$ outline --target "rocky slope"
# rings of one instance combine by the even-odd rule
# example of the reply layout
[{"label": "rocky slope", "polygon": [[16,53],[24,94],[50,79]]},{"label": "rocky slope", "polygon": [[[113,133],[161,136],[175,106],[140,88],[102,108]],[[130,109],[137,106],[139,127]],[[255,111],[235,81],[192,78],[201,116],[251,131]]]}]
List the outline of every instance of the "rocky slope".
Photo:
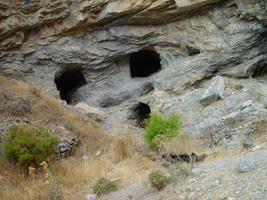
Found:
[{"label": "rocky slope", "polygon": [[149,186],[145,187],[143,182],[135,183],[114,193],[99,199],[103,200],[105,199],[112,200],[120,199],[143,200],[158,200],[163,199],[174,200],[214,200],[212,199],[221,200],[240,200],[238,199],[246,200],[253,199],[262,200],[267,198],[267,193],[265,185],[267,184],[266,168],[267,166],[266,157],[267,159],[267,153],[266,149],[256,149],[258,150],[247,152],[242,152],[241,154],[231,157],[222,159],[206,164],[201,164],[192,170],[193,174],[186,178],[179,177],[179,181],[169,186],[161,192],[159,192]]},{"label": "rocky slope", "polygon": [[208,137],[211,145],[240,146],[247,135],[256,131],[258,124],[265,120],[267,99],[265,78],[267,42],[266,23],[266,2],[262,0],[199,0],[195,1],[187,0],[90,0],[26,0],[22,1],[0,1],[0,72],[7,76],[23,80],[41,86],[44,92],[55,95],[71,104],[84,102],[105,112],[104,125],[108,131],[115,124],[134,128],[136,133],[140,132],[137,124],[152,110],[160,110],[168,113],[177,112],[182,115],[185,133],[193,137]]}]

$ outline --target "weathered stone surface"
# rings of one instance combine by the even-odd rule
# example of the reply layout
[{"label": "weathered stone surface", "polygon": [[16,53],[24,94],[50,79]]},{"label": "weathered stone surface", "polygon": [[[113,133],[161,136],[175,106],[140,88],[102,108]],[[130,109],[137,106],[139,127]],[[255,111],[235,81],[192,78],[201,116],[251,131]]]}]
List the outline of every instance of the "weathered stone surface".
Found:
[{"label": "weathered stone surface", "polygon": [[244,140],[244,136],[242,135],[234,135],[228,138],[225,138],[222,142],[223,147],[227,149],[228,148],[240,148],[242,147],[242,143]]},{"label": "weathered stone surface", "polygon": [[97,198],[97,194],[88,194],[90,195],[86,195],[86,199],[88,200],[92,200]]},{"label": "weathered stone surface", "polygon": [[[101,110],[105,113],[105,128],[110,131],[115,123],[127,128],[133,125],[134,108],[141,103],[149,105],[152,110],[159,109],[169,114],[174,111],[182,115],[184,131],[190,136],[210,135],[210,145],[217,145],[236,135],[247,135],[253,132],[257,123],[265,119],[267,112],[263,105],[267,103],[267,89],[266,78],[264,74],[267,64],[267,36],[266,13],[264,1],[236,0],[223,1],[215,0],[146,0],[94,0],[90,1],[70,0],[31,0],[29,1],[8,1],[0,3],[0,72],[7,76],[19,79],[32,83],[37,81],[44,92],[60,97],[55,84],[55,78],[62,75],[65,71],[78,70],[83,74],[87,84],[77,88],[72,88],[74,104],[82,102]],[[161,68],[156,72],[146,77],[132,77],[132,54],[142,50],[157,52],[159,56]],[[203,106],[199,103],[202,99],[212,95],[216,95],[222,99]],[[136,133],[140,132],[140,128],[133,126]],[[104,114],[97,114],[102,119]]]},{"label": "weathered stone surface", "polygon": [[256,164],[254,160],[248,159],[245,160],[239,163],[238,168],[238,172],[241,173],[246,172],[252,170],[256,168]]},{"label": "weathered stone surface", "polygon": [[60,153],[61,153],[65,152],[68,148],[67,144],[63,143],[59,143],[58,146]]},{"label": "weathered stone surface", "polygon": [[76,108],[82,111],[82,112],[90,117],[100,120],[102,120],[104,118],[105,114],[102,110],[92,107],[91,107],[87,104],[84,102],[80,102],[74,107]]},{"label": "weathered stone surface", "polygon": [[15,35],[3,41],[0,45],[0,50],[7,50],[12,48],[19,47],[21,45],[22,45],[24,38],[24,32],[22,31],[18,31],[14,34]]},{"label": "weathered stone surface", "polygon": [[219,1],[221,0],[200,0],[196,1],[188,0],[175,0],[178,10],[178,11],[183,12],[190,10],[191,10],[204,6],[208,4],[214,3]]},{"label": "weathered stone surface", "polygon": [[221,97],[220,96],[216,94],[213,94],[211,95],[201,99],[199,102],[202,106],[207,106],[214,102],[221,100]]},{"label": "weathered stone surface", "polygon": [[254,147],[255,145],[254,141],[251,139],[245,139],[243,143],[243,147],[247,149]]}]

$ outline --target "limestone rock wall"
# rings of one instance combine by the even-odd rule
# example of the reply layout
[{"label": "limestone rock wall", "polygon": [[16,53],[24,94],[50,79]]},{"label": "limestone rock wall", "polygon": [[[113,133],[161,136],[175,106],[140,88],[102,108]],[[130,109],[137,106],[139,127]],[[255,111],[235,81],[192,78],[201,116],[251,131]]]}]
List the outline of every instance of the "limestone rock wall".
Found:
[{"label": "limestone rock wall", "polygon": [[[149,105],[151,110],[159,109],[168,113],[175,112],[181,113],[184,123],[184,129],[191,137],[210,133],[211,144],[219,144],[227,134],[234,135],[244,132],[250,133],[248,127],[241,125],[250,121],[255,123],[264,119],[266,113],[264,106],[267,96],[264,91],[265,85],[264,73],[267,65],[266,1],[262,0],[230,0],[224,1],[214,0],[129,0],[26,0],[22,1],[0,1],[0,73],[29,82],[38,83],[46,93],[55,95],[59,98],[63,89],[56,86],[55,81],[67,73],[71,74],[74,71],[83,75],[87,84],[82,84],[75,81],[78,85],[71,86],[66,95],[70,103],[86,102],[90,106],[97,107],[106,113],[106,128],[110,130],[115,121],[128,126],[136,127],[135,121],[137,117],[136,109],[141,102]],[[155,52],[159,55],[161,69],[146,77],[132,77],[131,63],[144,59],[145,54],[133,62],[133,54],[140,51]],[[211,91],[222,98],[205,106],[201,105],[199,101],[207,96],[207,91],[213,82],[211,78],[219,76],[224,84],[220,92]],[[240,106],[249,101],[250,103],[244,115]],[[231,88],[232,82],[238,85],[242,85],[242,89],[238,90]],[[73,81],[65,77],[66,85]]]}]

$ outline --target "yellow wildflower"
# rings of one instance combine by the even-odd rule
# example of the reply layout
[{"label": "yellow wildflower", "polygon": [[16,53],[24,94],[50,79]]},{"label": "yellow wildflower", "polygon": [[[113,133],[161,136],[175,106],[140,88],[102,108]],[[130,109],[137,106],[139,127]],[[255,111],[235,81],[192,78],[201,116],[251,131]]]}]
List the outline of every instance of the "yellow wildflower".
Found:
[{"label": "yellow wildflower", "polygon": [[33,173],[35,170],[35,168],[31,167],[29,167],[29,175],[33,174]]},{"label": "yellow wildflower", "polygon": [[44,184],[45,186],[50,184],[49,180],[48,180],[44,182]]},{"label": "yellow wildflower", "polygon": [[46,161],[43,161],[40,165],[45,169],[49,166],[48,165]]}]

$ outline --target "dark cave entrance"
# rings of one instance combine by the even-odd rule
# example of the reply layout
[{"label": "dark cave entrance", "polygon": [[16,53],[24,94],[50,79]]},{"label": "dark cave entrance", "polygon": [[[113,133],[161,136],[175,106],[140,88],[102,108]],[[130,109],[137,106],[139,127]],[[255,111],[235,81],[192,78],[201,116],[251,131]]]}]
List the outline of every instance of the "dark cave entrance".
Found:
[{"label": "dark cave entrance", "polygon": [[133,52],[130,56],[130,70],[131,76],[132,78],[137,77],[147,77],[152,74],[160,70],[161,68],[160,60],[161,62],[160,56],[158,53],[152,50],[141,50],[141,51],[134,53]]},{"label": "dark cave entrance", "polygon": [[73,102],[73,96],[76,90],[87,83],[81,71],[81,68],[72,68],[70,69],[65,69],[61,75],[56,75],[55,82],[56,85],[58,90],[60,93],[60,97],[61,99],[66,101],[68,104],[72,104]]},{"label": "dark cave entrance", "polygon": [[188,55],[191,56],[197,55],[200,54],[200,50],[196,48],[187,46],[186,48],[187,50]]},{"label": "dark cave entrance", "polygon": [[144,120],[148,118],[150,113],[151,113],[151,109],[150,109],[149,105],[148,105],[144,103],[139,103],[133,110],[135,114],[136,124],[138,126],[144,128]]},{"label": "dark cave entrance", "polygon": [[265,63],[259,63],[256,68],[251,74],[253,75],[250,75],[254,78],[264,76],[267,74],[267,64]]}]

